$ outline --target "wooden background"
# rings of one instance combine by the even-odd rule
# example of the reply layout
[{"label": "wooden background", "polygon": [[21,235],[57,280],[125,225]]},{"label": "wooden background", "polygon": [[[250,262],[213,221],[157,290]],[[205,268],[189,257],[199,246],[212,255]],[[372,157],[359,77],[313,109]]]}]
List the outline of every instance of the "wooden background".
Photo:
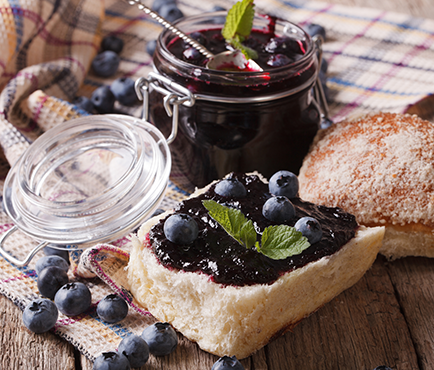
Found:
[{"label": "wooden background", "polygon": [[[379,257],[372,268],[358,283],[298,325],[293,332],[285,335],[242,362],[246,369],[263,370],[311,370],[316,369],[339,370],[371,370],[380,365],[387,365],[396,370],[425,370],[434,369],[434,259],[410,258],[389,262]],[[92,370],[92,363],[79,353],[72,345],[50,333],[39,335],[32,334],[21,324],[22,311],[5,297],[0,295],[0,322],[4,324],[0,334],[0,345],[1,351],[0,370],[36,369],[65,370]],[[174,354],[160,359],[152,358],[142,369],[181,369],[185,370],[210,369],[217,358],[199,350],[196,345],[182,339]],[[411,15],[434,19],[434,0],[328,0],[332,3],[369,7],[406,13]]]}]

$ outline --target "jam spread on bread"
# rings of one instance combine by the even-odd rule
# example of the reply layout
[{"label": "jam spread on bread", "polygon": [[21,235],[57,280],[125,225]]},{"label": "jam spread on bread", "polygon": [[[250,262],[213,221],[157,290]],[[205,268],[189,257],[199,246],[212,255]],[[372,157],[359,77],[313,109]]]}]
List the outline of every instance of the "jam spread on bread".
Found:
[{"label": "jam spread on bread", "polygon": [[215,193],[215,183],[206,191],[196,197],[190,198],[180,203],[174,212],[191,216],[196,222],[199,230],[197,238],[191,243],[187,245],[176,244],[168,240],[164,233],[164,222],[169,216],[161,220],[152,227],[145,241],[145,245],[152,249],[161,264],[168,268],[207,274],[214,282],[226,285],[241,286],[259,284],[271,284],[277,280],[279,276],[336,252],[354,236],[358,225],[354,216],[339,209],[316,205],[296,197],[290,199],[295,209],[295,217],[284,223],[292,227],[301,218],[307,216],[313,217],[319,221],[322,229],[322,235],[321,240],[311,245],[301,253],[284,259],[274,260],[258,252],[255,247],[247,248],[230,236],[209,214],[201,201],[210,199],[226,206],[238,209],[249,219],[253,221],[254,227],[259,235],[266,227],[276,224],[263,216],[262,211],[263,204],[271,197],[268,186],[256,175],[232,174],[232,177],[237,179],[245,186],[246,194],[241,197],[222,196]]}]

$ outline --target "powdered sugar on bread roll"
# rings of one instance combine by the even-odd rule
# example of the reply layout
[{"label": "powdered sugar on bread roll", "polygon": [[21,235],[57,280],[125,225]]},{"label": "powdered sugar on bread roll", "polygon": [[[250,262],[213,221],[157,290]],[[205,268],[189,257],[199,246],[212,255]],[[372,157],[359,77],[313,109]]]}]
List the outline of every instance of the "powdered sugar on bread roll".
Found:
[{"label": "powdered sugar on bread roll", "polygon": [[303,199],[328,206],[337,206],[355,215],[359,223],[369,226],[382,225],[386,226],[386,232],[381,253],[391,259],[409,255],[434,257],[434,124],[414,116],[389,113],[380,113],[362,117],[355,120],[340,122],[321,132],[316,137],[310,152],[305,159],[299,175],[300,195]]},{"label": "powdered sugar on bread roll", "polygon": [[[258,284],[239,286],[216,283],[205,273],[188,272],[163,266],[153,253],[148,235],[150,229],[160,220],[168,216],[170,212],[151,219],[142,226],[133,242],[128,269],[128,277],[131,291],[136,299],[159,320],[170,323],[187,338],[197,343],[204,350],[219,356],[234,355],[239,359],[247,357],[265,345],[271,340],[291,329],[300,321],[334,298],[344,290],[356,283],[371,266],[378,253],[384,233],[384,227],[368,228],[358,226],[354,236],[336,252],[284,274],[271,284]],[[197,191],[193,196],[199,196],[205,189]]]}]

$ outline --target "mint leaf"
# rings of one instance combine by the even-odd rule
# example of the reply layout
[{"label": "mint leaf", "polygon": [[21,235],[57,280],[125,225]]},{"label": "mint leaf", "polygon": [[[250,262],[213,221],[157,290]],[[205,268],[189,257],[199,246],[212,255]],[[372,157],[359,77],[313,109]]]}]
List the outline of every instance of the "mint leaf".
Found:
[{"label": "mint leaf", "polygon": [[265,229],[262,235],[261,242],[261,246],[257,245],[257,249],[266,256],[273,259],[284,259],[293,255],[296,255],[301,253],[310,246],[310,244],[306,237],[302,236],[302,232],[297,232],[295,228],[285,225],[280,225],[276,226],[270,226]]},{"label": "mint leaf", "polygon": [[247,219],[241,211],[224,206],[212,200],[204,200],[202,203],[208,211],[210,216],[222,226],[227,233],[247,248],[254,246],[256,242],[257,235],[252,221]]},{"label": "mint leaf", "polygon": [[243,0],[234,4],[228,12],[225,23],[222,30],[222,34],[226,41],[235,48],[240,50],[248,59],[253,59],[257,57],[257,53],[253,50],[243,45],[242,42],[250,35],[253,24],[253,21],[255,13],[253,0]]}]

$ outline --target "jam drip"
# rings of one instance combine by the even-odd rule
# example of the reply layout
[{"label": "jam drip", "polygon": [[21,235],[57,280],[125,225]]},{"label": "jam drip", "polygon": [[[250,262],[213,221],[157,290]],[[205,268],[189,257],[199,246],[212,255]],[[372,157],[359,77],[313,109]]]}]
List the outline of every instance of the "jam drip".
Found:
[{"label": "jam drip", "polygon": [[233,199],[217,195],[214,191],[214,186],[200,196],[181,202],[174,212],[190,214],[199,225],[199,236],[191,245],[183,246],[172,243],[165,238],[163,230],[164,218],[150,230],[149,236],[154,254],[165,267],[187,271],[204,273],[210,276],[213,281],[226,285],[240,286],[258,284],[271,284],[285,273],[304,266],[310,262],[318,260],[323,257],[335,253],[353,237],[358,226],[354,216],[339,209],[316,205],[297,198],[290,199],[296,210],[296,217],[286,224],[293,226],[298,219],[305,216],[314,217],[320,221],[323,233],[322,240],[312,245],[301,254],[289,257],[283,260],[274,260],[256,251],[254,247],[247,249],[227,234],[225,230],[211,218],[201,202],[206,199],[211,199],[228,206],[238,208],[245,216],[253,221],[257,232],[261,233],[265,228],[274,224],[262,216],[262,207],[265,201],[271,196],[268,190],[268,185],[263,183],[258,176],[237,174],[236,177],[246,186],[247,196],[241,199]]}]

